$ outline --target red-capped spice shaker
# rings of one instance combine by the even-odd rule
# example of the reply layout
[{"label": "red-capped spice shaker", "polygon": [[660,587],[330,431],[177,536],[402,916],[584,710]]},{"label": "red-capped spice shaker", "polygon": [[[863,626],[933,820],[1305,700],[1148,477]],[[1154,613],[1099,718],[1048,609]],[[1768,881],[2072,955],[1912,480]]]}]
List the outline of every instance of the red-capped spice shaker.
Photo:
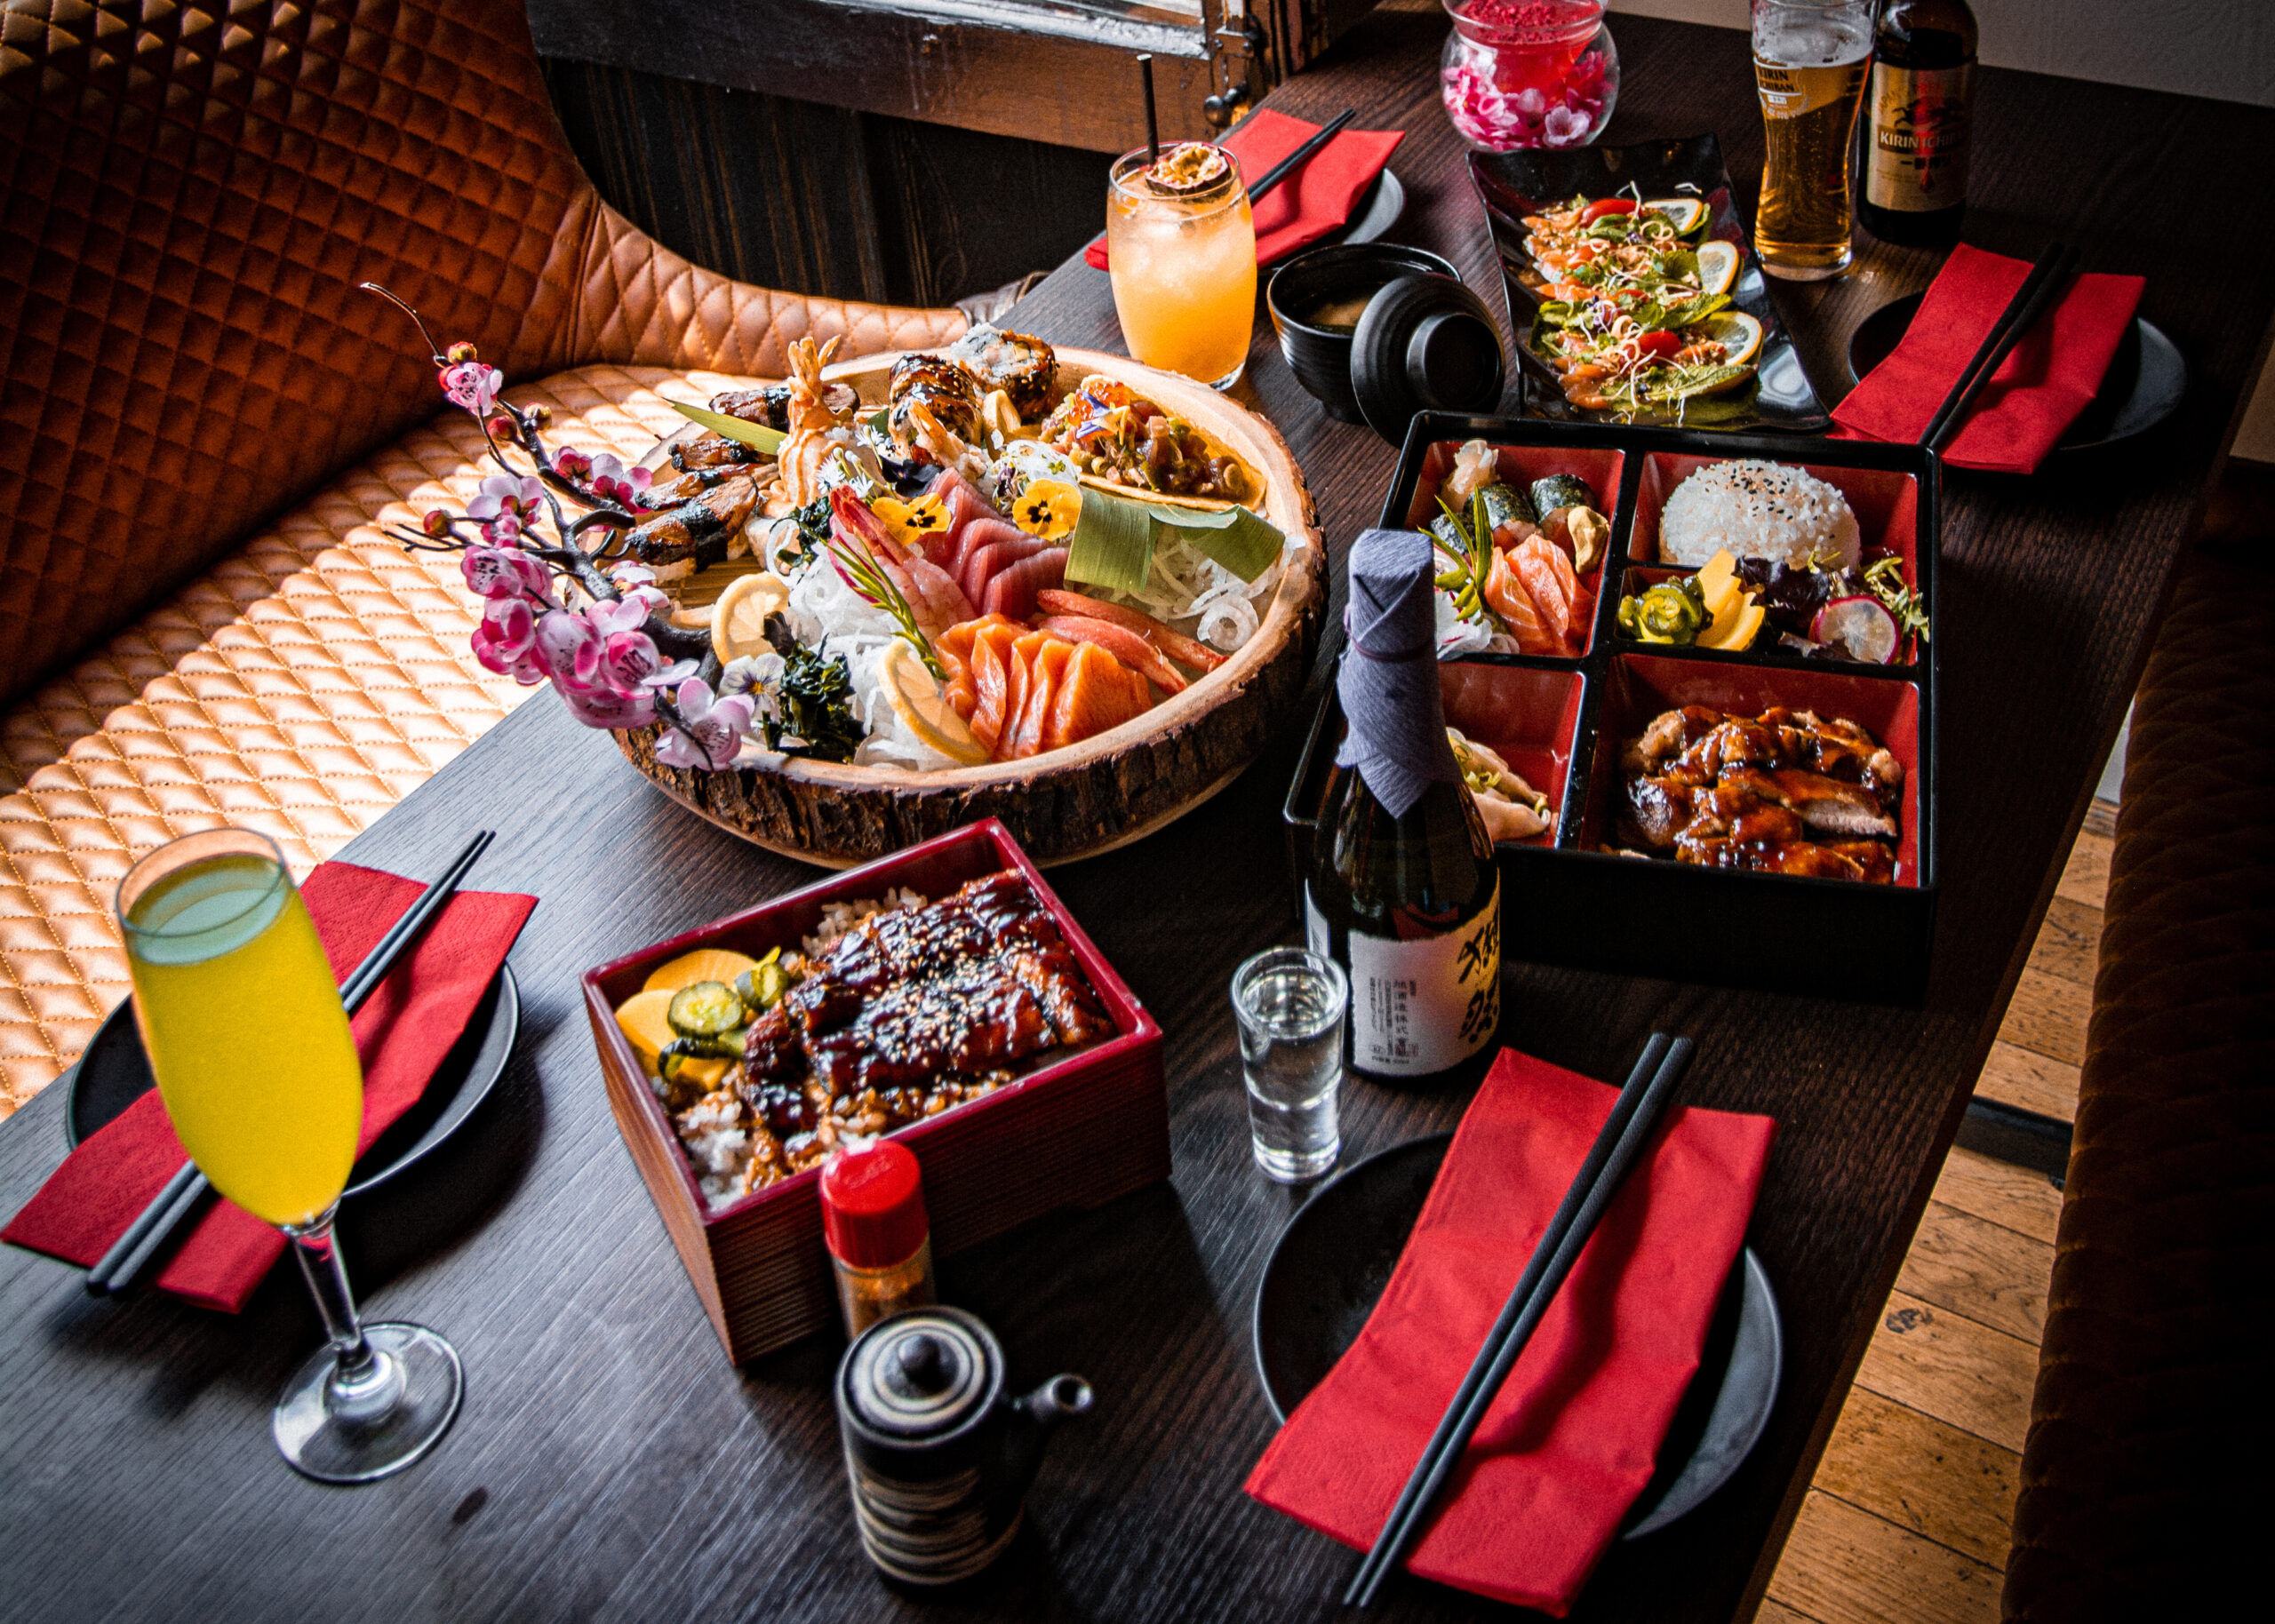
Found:
[{"label": "red-capped spice shaker", "polygon": [[826,1166],[819,1182],[825,1230],[849,1337],[858,1337],[871,1324],[904,1309],[938,1302],[919,1161],[910,1150],[890,1140],[878,1140],[862,1147],[840,1150]]}]

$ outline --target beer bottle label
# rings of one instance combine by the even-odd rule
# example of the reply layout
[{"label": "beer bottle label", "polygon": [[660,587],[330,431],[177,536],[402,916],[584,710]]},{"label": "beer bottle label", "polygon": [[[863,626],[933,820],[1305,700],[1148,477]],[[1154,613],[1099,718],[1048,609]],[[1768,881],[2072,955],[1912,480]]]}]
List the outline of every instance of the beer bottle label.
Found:
[{"label": "beer bottle label", "polygon": [[1925,212],[1949,208],[1964,201],[1967,188],[1971,115],[1972,62],[1950,68],[1910,69],[1883,62],[1874,65],[1864,196],[1874,206],[1898,212]]},{"label": "beer bottle label", "polygon": [[1402,941],[1351,931],[1349,942],[1353,1063],[1360,1068],[1384,1076],[1425,1076],[1445,1071],[1480,1051],[1498,1024],[1500,915],[1497,872],[1489,901],[1469,922],[1447,935]]}]

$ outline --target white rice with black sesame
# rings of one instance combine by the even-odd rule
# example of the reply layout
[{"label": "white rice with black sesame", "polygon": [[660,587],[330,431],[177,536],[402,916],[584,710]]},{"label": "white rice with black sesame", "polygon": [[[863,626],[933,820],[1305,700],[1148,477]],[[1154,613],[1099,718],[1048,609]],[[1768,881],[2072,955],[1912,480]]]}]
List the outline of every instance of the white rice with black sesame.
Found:
[{"label": "white rice with black sesame", "polygon": [[1736,556],[1784,561],[1798,565],[1814,553],[1842,569],[1855,568],[1860,555],[1860,533],[1856,518],[1839,489],[1800,469],[1758,459],[1711,463],[1685,479],[1666,499],[1660,521],[1660,561],[1693,569],[1704,566],[1717,551],[1727,550]]}]

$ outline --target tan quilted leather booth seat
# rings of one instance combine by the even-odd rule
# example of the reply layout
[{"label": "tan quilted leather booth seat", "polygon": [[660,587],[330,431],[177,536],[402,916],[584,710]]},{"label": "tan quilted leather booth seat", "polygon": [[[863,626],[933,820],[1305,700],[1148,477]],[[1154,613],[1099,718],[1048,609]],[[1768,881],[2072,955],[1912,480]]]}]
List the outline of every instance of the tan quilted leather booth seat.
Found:
[{"label": "tan quilted leather booth seat", "polygon": [[108,912],[111,888],[132,856],[175,835],[226,820],[275,834],[303,869],[334,850],[521,697],[475,666],[464,643],[474,620],[450,563],[395,547],[375,528],[478,482],[464,418],[440,418],[433,368],[406,319],[355,284],[379,281],[423,310],[438,343],[464,339],[555,408],[568,442],[636,453],[666,422],[654,391],[675,370],[707,373],[683,398],[736,377],[780,376],[790,340],[845,333],[853,351],[937,343],[962,329],[961,314],[814,300],[730,282],[665,251],[600,202],[560,135],[515,0],[0,0],[0,1115],[70,1061],[126,984]]},{"label": "tan quilted leather booth seat", "polygon": [[2264,1617],[2256,1558],[2265,1534],[2268,1418],[2275,1393],[2275,748],[2269,743],[2275,694],[2268,629],[2275,621],[2275,575],[2260,538],[2247,561],[2200,553],[2189,561],[2140,689],[2132,725],[2078,1113],[2003,1599],[2006,1618],[2037,1624]]}]

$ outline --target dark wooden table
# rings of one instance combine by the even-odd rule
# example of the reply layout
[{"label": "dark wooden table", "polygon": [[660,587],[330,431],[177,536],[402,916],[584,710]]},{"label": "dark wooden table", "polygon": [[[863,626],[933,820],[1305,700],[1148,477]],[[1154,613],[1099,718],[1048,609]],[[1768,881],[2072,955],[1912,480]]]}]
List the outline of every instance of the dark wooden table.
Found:
[{"label": "dark wooden table", "polygon": [[[283,1271],[234,1319],[156,1300],[93,1303],[69,1270],[18,1252],[0,1260],[0,1614],[47,1618],[747,1618],[1297,1619],[1327,1614],[1353,1558],[1239,1493],[1273,1426],[1251,1371],[1249,1312],[1265,1248],[1297,1201],[1252,1169],[1225,986],[1240,956],[1298,934],[1277,824],[1292,741],[1200,812],[1131,848],[1053,877],[1168,1032],[1174,1181],[945,1262],[942,1289],[998,1328],[1021,1381],[1074,1369],[1097,1384],[1098,1412],[1059,1437],[1017,1553],[962,1597],[916,1604],[881,1586],[858,1551],[825,1384],[838,1347],[818,1339],[738,1371],[726,1365],[610,1118],[573,979],[583,967],[812,878],[682,814],[540,696],[351,846],[354,859],[426,876],[472,826],[503,826],[475,880],[545,898],[515,957],[527,1005],[523,1043],[499,1096],[426,1170],[349,1210],[344,1244],[371,1312],[441,1327],[463,1352],[470,1389],[458,1429],[429,1462],[385,1485],[343,1493],[301,1482],[273,1453],[265,1411],[283,1375],[317,1338],[301,1283]],[[1783,1125],[1753,1232],[1785,1307],[1786,1385],[1769,1432],[1732,1486],[1681,1524],[1605,1562],[1578,1611],[1586,1619],[1729,1619],[1755,1604],[1902,1256],[2116,728],[2275,303],[2275,224],[2215,177],[2275,147],[2275,113],[1992,71],[1983,79],[1973,240],[2024,254],[2051,234],[2087,244],[2089,267],[2150,275],[2145,313],[2179,342],[2195,371],[2188,405],[2155,439],[2027,481],[1952,477],[1942,577],[1944,894],[1932,991],[1912,1012],[1544,970],[1522,963],[1523,940],[1554,919],[1511,922],[1506,1040],[1561,1063],[1616,1078],[1654,1026],[1698,1038],[1688,1098],[1776,1115]],[[1498,304],[1481,218],[1435,94],[1441,12],[1385,11],[1273,104],[1413,132],[1394,163],[1412,197],[1402,235],[1448,254]],[[1762,156],[1743,35],[1617,18],[1626,74],[1613,140],[1718,131],[1745,192]],[[1304,463],[1337,556],[1378,505],[1393,453],[1363,431],[1326,422],[1295,386],[1260,325],[1244,394],[1281,426]],[[1842,338],[1863,313],[1928,279],[1933,255],[1872,247],[1842,282],[1780,292],[1821,390],[1840,393]],[[1352,1086],[1343,1111],[1349,1157],[1452,1124],[1464,1101]],[[1074,264],[1025,306],[1021,322],[1066,343],[1119,346],[1105,277]],[[0,1126],[0,1210],[12,1211],[63,1155],[59,1089]],[[1387,1612],[1427,1620],[1481,1615],[1475,1598],[1402,1580]]]}]

